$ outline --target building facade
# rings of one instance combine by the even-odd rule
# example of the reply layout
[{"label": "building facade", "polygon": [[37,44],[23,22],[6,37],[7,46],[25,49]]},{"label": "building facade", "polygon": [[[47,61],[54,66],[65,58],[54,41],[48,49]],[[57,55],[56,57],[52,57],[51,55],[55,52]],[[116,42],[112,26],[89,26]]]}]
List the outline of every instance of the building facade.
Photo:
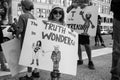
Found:
[{"label": "building facade", "polygon": [[[34,4],[34,9],[33,13],[36,18],[47,18],[51,9],[53,5],[58,5],[62,6],[66,11],[66,9],[70,4],[71,6],[72,0],[32,0]],[[91,0],[93,4],[94,5],[99,6],[99,8],[98,12],[102,19],[101,27],[101,31],[107,31],[112,30],[112,26],[113,26],[112,22],[113,16],[112,11],[111,13],[110,8],[111,0]],[[9,15],[11,22],[10,20],[11,24],[13,19],[14,18],[16,17],[17,19],[19,15],[22,14],[22,11],[20,3],[21,0],[8,0],[9,2],[10,10],[8,11],[10,11]]]},{"label": "building facade", "polygon": [[112,24],[113,20],[113,14],[110,10],[111,0],[92,0],[94,6],[95,5],[99,6],[98,12],[102,19],[101,28],[101,33],[103,31],[104,32],[108,32],[112,30],[113,30],[113,22]]},{"label": "building facade", "polygon": [[[33,15],[37,18],[47,18],[53,5],[59,5],[63,7],[65,10],[68,4],[69,6],[71,3],[71,1],[67,0],[32,0],[34,4],[34,6]],[[22,15],[22,11],[20,1],[22,0],[8,0],[9,2],[9,12],[10,10],[9,15],[9,20],[10,18],[9,23],[12,23],[14,18],[18,18],[21,13]]]}]

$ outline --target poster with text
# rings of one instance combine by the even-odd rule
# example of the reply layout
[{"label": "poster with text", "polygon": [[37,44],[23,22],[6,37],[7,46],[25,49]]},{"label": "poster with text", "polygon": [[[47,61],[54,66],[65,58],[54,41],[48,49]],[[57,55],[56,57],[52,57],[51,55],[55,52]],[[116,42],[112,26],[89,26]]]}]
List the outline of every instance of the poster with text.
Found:
[{"label": "poster with text", "polygon": [[93,36],[97,35],[96,34],[97,23],[98,13],[98,8],[99,7],[95,6],[91,5],[93,6],[88,6],[83,9],[79,8],[81,7],[74,8],[68,13],[67,13],[66,17],[67,15],[66,22],[68,26],[68,28],[72,28],[74,30],[79,34],[83,34]]},{"label": "poster with text", "polygon": [[59,70],[60,73],[68,74],[72,75],[76,75],[77,69],[77,63],[78,57],[77,53],[78,49],[78,33],[71,31],[71,29],[70,29],[65,26],[51,22],[42,19],[36,20],[29,19],[26,31],[25,36],[21,53],[21,55],[20,59],[19,64],[26,66],[30,66],[36,68],[38,68],[44,70],[51,71],[55,70]]}]

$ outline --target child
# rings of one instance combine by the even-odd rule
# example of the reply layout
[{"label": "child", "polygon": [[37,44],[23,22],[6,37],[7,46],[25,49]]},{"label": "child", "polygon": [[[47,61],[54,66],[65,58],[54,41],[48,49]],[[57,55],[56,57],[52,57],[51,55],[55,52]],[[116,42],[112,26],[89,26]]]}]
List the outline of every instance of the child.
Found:
[{"label": "child", "polygon": [[[23,39],[24,41],[25,31],[27,26],[27,22],[29,18],[31,19],[35,19],[33,15],[32,16],[31,12],[34,8],[34,7],[33,3],[29,0],[22,0],[21,3],[22,9],[24,13],[25,14],[22,14],[20,15],[18,20],[17,27],[16,37],[19,38],[20,36],[18,35],[21,35],[21,47],[22,49]],[[20,79],[25,78],[23,79],[29,80],[33,80],[33,77],[31,76],[32,72],[32,68],[30,67],[29,66],[27,72],[28,72],[26,76],[22,77],[20,77]]]},{"label": "child", "polygon": [[65,17],[64,11],[61,7],[57,6],[52,6],[54,7],[51,11],[49,15],[48,20],[59,24],[64,25],[64,15]]},{"label": "child", "polygon": [[[81,45],[83,45],[85,48],[88,58],[89,62],[88,60],[88,68],[94,70],[95,68],[92,60],[91,53],[90,42],[89,35],[87,34],[79,34],[78,37],[78,58],[79,56],[78,65],[79,65],[83,64],[82,55]],[[88,0],[85,2],[84,3],[85,0],[72,0],[72,5],[70,5],[67,9],[67,13],[68,13],[74,8],[80,7],[82,9],[86,7],[87,6],[91,6],[89,4],[89,0]],[[85,20],[85,24],[83,25],[87,28],[84,29],[86,33],[87,31],[87,29],[91,23],[91,21],[89,20],[91,16],[92,15],[88,14],[86,16],[87,18],[86,19],[82,18]],[[83,12],[80,12],[81,15],[83,15]],[[92,27],[94,27],[93,24]]]},{"label": "child", "polygon": [[88,29],[90,26],[91,25],[93,29],[95,27],[92,23],[90,19],[91,18],[91,14],[86,14],[86,18],[85,19],[83,13],[85,13],[81,11],[80,14],[81,16],[82,14],[82,17],[85,22],[83,26],[84,26],[84,32],[80,34],[79,33],[79,38],[78,42],[79,40],[78,44],[79,42],[78,47],[78,57],[79,55],[78,65],[84,64],[83,63],[82,57],[81,53],[82,55],[81,46],[82,44],[85,48],[88,58],[89,62],[88,63],[88,68],[93,70],[94,68],[95,70],[94,66],[91,56],[91,49],[89,43],[90,45],[90,41],[88,33],[87,35]]},{"label": "child", "polygon": [[[64,10],[59,6],[53,6],[53,7],[49,15],[48,20],[52,22],[59,23],[57,24],[65,25],[64,20],[64,15],[65,17]],[[56,56],[53,57],[53,54],[55,54],[57,50],[58,53],[59,55],[60,53],[57,49],[54,51],[53,52],[51,58],[53,61],[54,68],[52,73],[51,71],[51,76],[52,80],[56,79],[59,80],[60,74],[58,69],[59,67],[60,54],[59,57],[59,59],[57,62],[55,59],[55,62],[53,58],[56,58],[54,57]]]}]

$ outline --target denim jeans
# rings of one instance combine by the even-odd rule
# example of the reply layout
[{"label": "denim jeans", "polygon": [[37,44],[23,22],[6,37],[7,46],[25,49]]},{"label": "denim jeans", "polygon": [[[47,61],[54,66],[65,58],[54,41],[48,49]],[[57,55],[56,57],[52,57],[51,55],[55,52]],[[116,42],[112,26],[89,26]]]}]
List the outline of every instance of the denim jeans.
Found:
[{"label": "denim jeans", "polygon": [[117,77],[118,79],[116,80],[120,80],[120,21],[119,21],[115,19],[113,21],[113,46],[112,59],[112,66],[111,71],[112,77]]}]

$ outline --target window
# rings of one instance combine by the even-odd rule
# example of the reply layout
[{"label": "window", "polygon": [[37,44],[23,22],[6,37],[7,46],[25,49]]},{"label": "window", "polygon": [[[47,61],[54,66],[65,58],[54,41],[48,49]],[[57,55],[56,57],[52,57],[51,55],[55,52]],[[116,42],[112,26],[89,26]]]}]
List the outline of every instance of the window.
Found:
[{"label": "window", "polygon": [[110,18],[110,22],[112,23],[113,22],[113,18]]},{"label": "window", "polygon": [[41,0],[41,3],[47,3],[46,0]]},{"label": "window", "polygon": [[41,0],[37,0],[37,2],[41,2]]},{"label": "window", "polygon": [[37,11],[37,18],[47,18],[49,16],[50,10],[49,9],[37,8],[36,11],[37,9],[36,13]]}]

